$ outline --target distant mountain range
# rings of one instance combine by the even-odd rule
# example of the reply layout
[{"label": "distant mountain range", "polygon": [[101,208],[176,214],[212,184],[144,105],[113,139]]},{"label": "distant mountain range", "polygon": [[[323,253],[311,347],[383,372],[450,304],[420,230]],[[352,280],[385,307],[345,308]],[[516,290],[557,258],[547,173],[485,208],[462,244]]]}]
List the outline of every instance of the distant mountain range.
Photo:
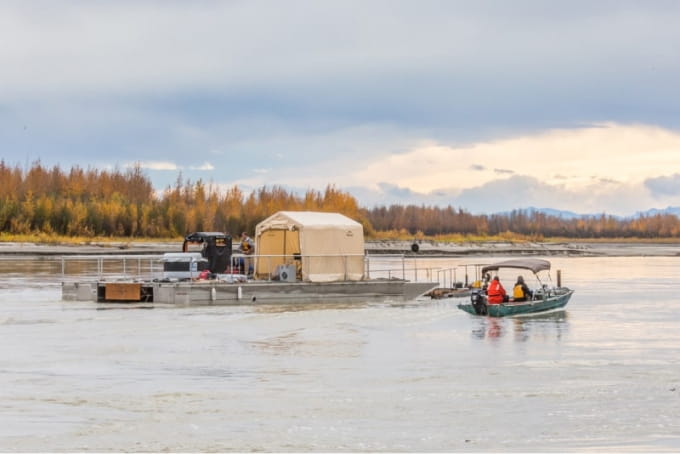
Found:
[{"label": "distant mountain range", "polygon": [[634,217],[647,216],[654,216],[658,214],[671,214],[680,217],[680,206],[670,207],[670,206],[662,210],[656,209],[651,209],[643,212],[639,212],[634,215]]},{"label": "distant mountain range", "polygon": [[[532,214],[533,213],[542,213],[549,216],[559,217],[563,219],[570,219],[594,217],[599,217],[603,213],[591,214],[581,214],[565,210],[560,210],[549,208],[526,207],[519,210]],[[668,214],[674,215],[680,218],[680,206],[670,206],[663,209],[654,208],[644,211],[640,211],[630,216],[606,215],[619,219],[626,219],[652,216]],[[508,215],[512,212],[508,211],[496,214]]]}]

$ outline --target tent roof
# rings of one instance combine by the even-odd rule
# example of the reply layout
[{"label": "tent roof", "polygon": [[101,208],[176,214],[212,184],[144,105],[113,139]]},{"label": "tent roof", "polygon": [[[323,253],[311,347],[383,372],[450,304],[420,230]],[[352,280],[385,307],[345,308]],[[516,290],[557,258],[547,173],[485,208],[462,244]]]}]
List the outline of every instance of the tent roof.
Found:
[{"label": "tent roof", "polygon": [[500,268],[507,268],[528,269],[535,273],[545,270],[550,270],[551,266],[550,262],[546,260],[531,258],[525,258],[521,259],[512,259],[503,261],[490,265],[488,265],[482,268],[482,275],[488,271],[494,271]]},{"label": "tent roof", "polygon": [[273,227],[278,224],[284,225],[281,221],[287,221],[297,226],[302,226],[306,228],[318,228],[339,227],[343,228],[354,227],[362,227],[361,224],[339,213],[322,212],[302,211],[279,211],[263,221],[257,226],[257,231],[264,227]]}]

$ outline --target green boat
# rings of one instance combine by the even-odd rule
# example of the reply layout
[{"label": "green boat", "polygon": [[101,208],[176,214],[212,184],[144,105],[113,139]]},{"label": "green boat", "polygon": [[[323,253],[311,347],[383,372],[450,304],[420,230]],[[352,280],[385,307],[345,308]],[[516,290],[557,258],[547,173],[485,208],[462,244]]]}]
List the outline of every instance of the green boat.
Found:
[{"label": "green boat", "polygon": [[[522,258],[502,261],[482,268],[482,274],[484,281],[482,288],[473,290],[469,302],[458,304],[458,308],[473,315],[485,315],[493,317],[499,317],[537,313],[563,308],[569,302],[574,290],[561,286],[561,280],[559,270],[557,286],[551,286],[541,280],[551,279],[549,273],[551,266],[550,261],[532,258]],[[533,273],[537,287],[526,301],[515,301],[511,300],[500,304],[488,304],[485,289],[491,278],[491,272],[498,274],[502,269],[507,275],[508,270],[526,270]]]}]

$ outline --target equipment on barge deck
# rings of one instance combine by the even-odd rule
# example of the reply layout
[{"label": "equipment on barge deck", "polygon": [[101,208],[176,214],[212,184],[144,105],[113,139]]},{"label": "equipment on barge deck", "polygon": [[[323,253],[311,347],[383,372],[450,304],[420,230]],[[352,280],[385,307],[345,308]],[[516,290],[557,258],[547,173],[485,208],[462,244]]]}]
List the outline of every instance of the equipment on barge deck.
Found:
[{"label": "equipment on barge deck", "polygon": [[224,273],[231,262],[232,248],[232,238],[229,234],[218,232],[194,232],[185,237],[182,248],[182,252],[188,253],[190,244],[202,244],[201,256],[208,260],[208,268],[211,273]]}]

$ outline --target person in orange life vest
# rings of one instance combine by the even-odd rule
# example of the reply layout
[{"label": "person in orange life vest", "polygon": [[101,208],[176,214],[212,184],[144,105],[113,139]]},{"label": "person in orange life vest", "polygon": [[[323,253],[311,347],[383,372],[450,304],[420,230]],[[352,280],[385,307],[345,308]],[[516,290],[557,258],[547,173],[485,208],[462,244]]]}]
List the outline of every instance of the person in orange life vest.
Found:
[{"label": "person in orange life vest", "polygon": [[499,304],[503,302],[508,301],[508,297],[506,292],[504,288],[500,282],[498,276],[495,276],[489,285],[487,291],[487,300],[488,304]]},{"label": "person in orange life vest", "polygon": [[532,299],[533,293],[528,287],[521,275],[519,275],[516,283],[513,289],[513,301],[525,301],[528,299]]}]

